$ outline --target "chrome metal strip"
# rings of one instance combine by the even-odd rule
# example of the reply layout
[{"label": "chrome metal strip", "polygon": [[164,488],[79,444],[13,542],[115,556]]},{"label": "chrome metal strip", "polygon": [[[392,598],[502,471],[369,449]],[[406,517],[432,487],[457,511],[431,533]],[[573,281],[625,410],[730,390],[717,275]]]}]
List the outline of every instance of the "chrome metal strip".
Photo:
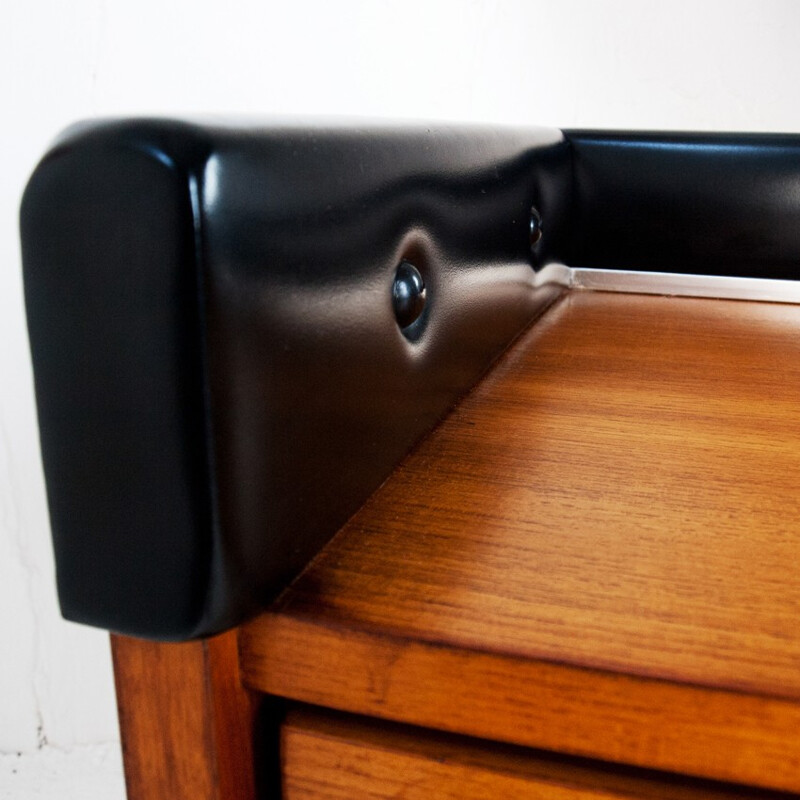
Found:
[{"label": "chrome metal strip", "polygon": [[[571,288],[599,291],[724,299],[729,299],[798,304],[800,300],[800,281],[668,273],[586,269],[572,268],[571,273]],[[559,284],[563,279],[563,272],[559,272]]]}]

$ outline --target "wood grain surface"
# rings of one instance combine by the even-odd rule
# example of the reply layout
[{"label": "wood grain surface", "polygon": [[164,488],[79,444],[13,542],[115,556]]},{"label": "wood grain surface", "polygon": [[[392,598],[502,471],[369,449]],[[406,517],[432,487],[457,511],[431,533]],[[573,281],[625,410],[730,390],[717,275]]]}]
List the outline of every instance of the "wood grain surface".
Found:
[{"label": "wood grain surface", "polygon": [[800,792],[800,307],[773,304],[572,292],[529,330],[486,378],[400,467],[270,610],[242,629],[242,668],[249,684],[261,690],[321,705],[509,742],[726,780]]},{"label": "wood grain surface", "polygon": [[175,644],[147,641],[116,635],[111,638],[128,800],[255,800],[253,734],[256,700],[242,685],[239,671],[236,632],[232,631],[209,640]]},{"label": "wood grain surface", "polygon": [[363,797],[372,800],[544,800],[740,800],[747,798],[781,797],[785,795],[685,779],[677,779],[653,771],[625,769],[574,759],[554,758],[540,752],[467,739],[316,710],[301,709],[290,712],[282,728],[283,800],[350,800]]}]

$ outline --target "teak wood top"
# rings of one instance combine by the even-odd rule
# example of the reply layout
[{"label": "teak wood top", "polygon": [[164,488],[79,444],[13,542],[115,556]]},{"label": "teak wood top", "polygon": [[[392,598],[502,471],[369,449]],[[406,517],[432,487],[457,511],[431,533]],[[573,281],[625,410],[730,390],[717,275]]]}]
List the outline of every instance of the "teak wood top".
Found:
[{"label": "teak wood top", "polygon": [[242,629],[240,640],[245,678],[254,688],[318,704],[492,739],[732,781],[800,791],[800,310],[799,306],[572,291],[532,327],[446,420],[416,449],[269,611]]}]

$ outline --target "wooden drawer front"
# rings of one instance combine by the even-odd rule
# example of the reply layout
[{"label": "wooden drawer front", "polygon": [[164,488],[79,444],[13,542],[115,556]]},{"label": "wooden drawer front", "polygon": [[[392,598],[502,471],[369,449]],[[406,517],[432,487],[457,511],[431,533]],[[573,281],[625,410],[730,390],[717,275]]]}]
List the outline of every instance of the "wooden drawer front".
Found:
[{"label": "wooden drawer front", "polygon": [[703,781],[690,781],[641,770],[622,770],[570,759],[550,758],[538,752],[430,732],[339,714],[304,709],[290,712],[282,726],[281,749],[283,800],[338,800],[396,798],[415,800],[578,800],[622,798],[656,800],[716,800],[770,796],[774,793],[758,793]]}]

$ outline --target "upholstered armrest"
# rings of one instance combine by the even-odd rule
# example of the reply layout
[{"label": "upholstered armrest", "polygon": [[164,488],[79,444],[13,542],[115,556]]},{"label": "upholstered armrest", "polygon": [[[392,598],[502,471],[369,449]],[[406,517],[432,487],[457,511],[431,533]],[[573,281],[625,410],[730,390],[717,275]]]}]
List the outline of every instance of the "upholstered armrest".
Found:
[{"label": "upholstered armrest", "polygon": [[24,196],[21,219],[26,296],[41,435],[62,611],[70,619],[146,637],[184,640],[230,627],[276,596],[523,329],[565,290],[570,272],[545,265],[793,279],[800,275],[800,137],[633,134],[440,128],[230,127],[159,121],[123,121],[78,125],[62,135],[34,173]]}]

